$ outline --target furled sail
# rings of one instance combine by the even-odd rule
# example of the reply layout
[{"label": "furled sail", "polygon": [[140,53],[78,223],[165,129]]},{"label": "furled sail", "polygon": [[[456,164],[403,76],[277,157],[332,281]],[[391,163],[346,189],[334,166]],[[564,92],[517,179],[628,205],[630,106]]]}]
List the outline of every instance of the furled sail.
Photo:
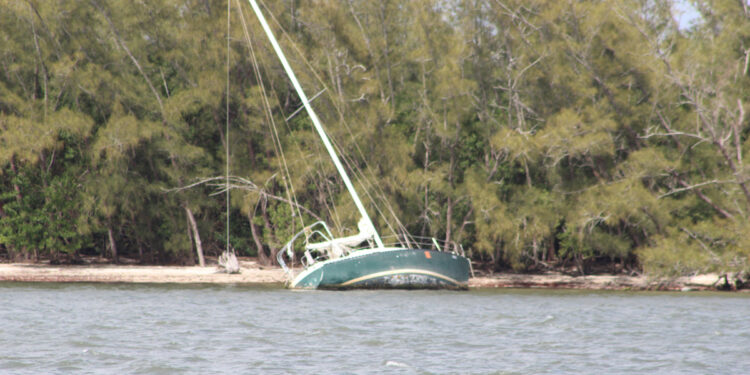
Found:
[{"label": "furled sail", "polygon": [[369,242],[374,240],[375,230],[365,218],[361,218],[358,223],[359,233],[355,235],[346,237],[336,238],[326,241],[306,245],[307,250],[327,253],[329,259],[335,259],[347,254],[351,251],[352,247],[356,247],[364,242]]}]

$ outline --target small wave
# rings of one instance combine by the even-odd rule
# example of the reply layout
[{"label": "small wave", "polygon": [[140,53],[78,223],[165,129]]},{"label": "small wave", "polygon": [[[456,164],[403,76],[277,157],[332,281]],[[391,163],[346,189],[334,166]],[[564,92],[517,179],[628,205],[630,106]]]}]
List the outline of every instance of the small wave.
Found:
[{"label": "small wave", "polygon": [[401,362],[395,361],[387,361],[385,364],[386,367],[392,367],[407,368],[411,368],[411,366],[407,364]]}]

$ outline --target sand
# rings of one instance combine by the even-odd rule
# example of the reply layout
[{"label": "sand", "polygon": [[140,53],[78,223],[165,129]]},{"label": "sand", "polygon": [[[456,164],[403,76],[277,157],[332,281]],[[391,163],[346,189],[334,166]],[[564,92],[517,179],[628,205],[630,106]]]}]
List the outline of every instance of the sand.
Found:
[{"label": "sand", "polygon": [[469,285],[474,288],[529,288],[562,289],[609,290],[665,290],[680,291],[703,290],[715,290],[723,281],[718,274],[712,274],[675,278],[653,278],[641,275],[636,276],[618,275],[598,275],[572,276],[559,273],[549,273],[545,274],[496,274],[489,276],[472,278]]},{"label": "sand", "polygon": [[286,279],[283,270],[276,268],[262,268],[254,262],[240,261],[241,272],[237,274],[231,274],[221,273],[216,266],[199,267],[161,266],[111,265],[60,266],[40,264],[0,264],[0,281],[33,282],[94,282],[117,283],[190,283],[235,284],[253,284],[284,283]]},{"label": "sand", "polygon": [[[192,266],[154,266],[101,264],[73,265],[26,264],[22,263],[0,264],[0,282],[83,282],[106,283],[149,283],[202,284],[285,284],[286,274],[279,268],[264,268],[253,260],[240,260],[241,274],[224,274],[214,265],[204,267]],[[660,279],[643,276],[608,275],[571,276],[558,273],[536,274],[523,274],[502,273],[471,278],[469,282],[470,288],[535,288],[558,289],[611,290],[675,290],[679,291],[700,290],[714,290],[722,283],[718,274],[702,275],[672,279]]]}]

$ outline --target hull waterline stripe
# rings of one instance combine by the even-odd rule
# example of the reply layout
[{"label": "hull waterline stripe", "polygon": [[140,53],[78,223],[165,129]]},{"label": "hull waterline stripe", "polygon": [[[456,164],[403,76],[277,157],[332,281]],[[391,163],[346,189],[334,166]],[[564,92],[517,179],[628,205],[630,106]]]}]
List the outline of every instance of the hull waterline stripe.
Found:
[{"label": "hull waterline stripe", "polygon": [[367,275],[353,279],[337,285],[338,286],[348,286],[358,282],[380,277],[385,276],[400,274],[411,273],[422,274],[431,276],[436,277],[448,281],[457,285],[464,285],[464,283],[459,282],[456,280],[447,276],[434,272],[418,269],[399,269],[395,270],[379,272]]}]

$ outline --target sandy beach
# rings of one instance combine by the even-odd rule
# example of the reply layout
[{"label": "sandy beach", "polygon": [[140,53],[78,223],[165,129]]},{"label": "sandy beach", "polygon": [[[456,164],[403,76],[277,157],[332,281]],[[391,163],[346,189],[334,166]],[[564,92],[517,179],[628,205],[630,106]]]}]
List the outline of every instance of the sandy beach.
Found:
[{"label": "sandy beach", "polygon": [[664,278],[653,278],[641,275],[637,276],[615,275],[598,275],[572,276],[559,273],[533,274],[511,274],[496,274],[488,276],[477,277],[470,279],[470,288],[525,288],[603,290],[649,290],[684,291],[717,290],[723,283],[718,274],[710,274],[670,279]]},{"label": "sandy beach", "polygon": [[115,283],[188,283],[239,284],[252,284],[285,283],[285,273],[279,268],[262,268],[254,261],[240,261],[241,270],[240,274],[229,274],[223,273],[213,264],[205,267],[191,266],[162,266],[116,265],[105,264],[97,265],[63,265],[33,264],[0,264],[0,281],[31,282],[92,282]]},{"label": "sandy beach", "polygon": [[[78,265],[53,265],[42,263],[18,263],[0,264],[0,282],[82,282],[105,283],[154,283],[199,284],[203,283],[216,284],[284,284],[286,277],[282,269],[273,267],[269,268],[260,266],[255,260],[240,260],[241,272],[237,274],[223,274],[215,264],[204,267],[192,266],[153,266],[100,264]],[[611,290],[670,290],[677,291],[700,290],[714,290],[724,282],[717,274],[711,274],[671,279],[650,278],[646,276],[603,275],[572,276],[559,273],[533,274],[500,273],[470,278],[469,288],[533,288],[556,289]]]}]

